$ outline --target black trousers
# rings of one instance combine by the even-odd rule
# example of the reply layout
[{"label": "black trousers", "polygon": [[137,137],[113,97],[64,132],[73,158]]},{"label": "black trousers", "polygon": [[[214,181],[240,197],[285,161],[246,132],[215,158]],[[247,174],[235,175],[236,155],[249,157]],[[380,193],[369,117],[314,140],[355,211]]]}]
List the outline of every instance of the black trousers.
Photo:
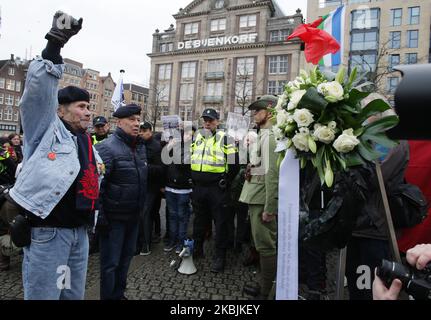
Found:
[{"label": "black trousers", "polygon": [[229,210],[229,198],[228,189],[223,190],[217,185],[208,187],[196,185],[193,191],[192,198],[192,203],[194,216],[193,227],[193,236],[198,245],[202,245],[204,241],[205,233],[212,220],[214,220],[216,233],[215,236],[215,252],[217,256],[224,256],[225,253],[228,246],[229,228],[229,222],[231,214],[231,210]]},{"label": "black trousers", "polygon": [[150,248],[151,242],[153,222],[152,217],[153,210],[157,194],[153,192],[148,192],[146,195],[146,201],[143,209],[140,215],[139,222],[139,229],[137,241],[137,250],[141,250],[145,247],[146,248]]}]

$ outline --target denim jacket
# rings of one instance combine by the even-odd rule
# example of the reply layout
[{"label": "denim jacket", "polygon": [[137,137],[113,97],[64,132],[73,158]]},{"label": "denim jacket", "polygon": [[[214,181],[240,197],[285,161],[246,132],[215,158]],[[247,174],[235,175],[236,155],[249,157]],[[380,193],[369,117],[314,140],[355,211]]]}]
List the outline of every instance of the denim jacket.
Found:
[{"label": "denim jacket", "polygon": [[[44,220],[60,201],[76,179],[80,170],[80,163],[78,157],[77,143],[76,139],[64,125],[57,114],[58,102],[58,84],[63,72],[63,65],[55,65],[50,61],[39,58],[30,64],[27,76],[25,88],[20,104],[21,120],[24,136],[23,167],[14,186],[10,191],[10,195],[17,204]],[[97,163],[101,165],[102,161],[95,149],[93,149]]]}]

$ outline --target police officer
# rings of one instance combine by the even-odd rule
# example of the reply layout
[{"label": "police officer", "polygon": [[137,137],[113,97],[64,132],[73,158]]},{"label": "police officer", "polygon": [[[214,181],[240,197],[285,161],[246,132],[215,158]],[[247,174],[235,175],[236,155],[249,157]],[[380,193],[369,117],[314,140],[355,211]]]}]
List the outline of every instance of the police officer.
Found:
[{"label": "police officer", "polygon": [[216,131],[219,124],[219,114],[213,109],[205,109],[202,116],[204,123],[203,129],[198,131],[192,144],[191,166],[194,188],[192,198],[193,211],[195,216],[193,227],[193,234],[195,241],[195,257],[203,257],[203,243],[207,226],[211,225],[212,218],[214,219],[216,228],[215,243],[215,254],[211,271],[216,273],[224,271],[226,251],[228,244],[228,227],[230,210],[228,208],[230,199],[229,194],[229,184],[239,171],[239,166],[238,153],[233,140],[230,144],[226,135],[223,131]]},{"label": "police officer", "polygon": [[278,99],[274,96],[265,96],[250,105],[249,108],[253,113],[255,122],[259,129],[259,131],[256,148],[250,148],[255,154],[250,154],[250,162],[245,183],[239,201],[249,205],[249,210],[252,233],[253,238],[256,248],[260,255],[260,268],[261,280],[260,287],[256,287],[244,286],[244,292],[255,296],[259,295],[259,299],[267,299],[272,288],[276,273],[277,224],[276,217],[278,210],[278,181],[279,181],[277,160],[278,156],[275,152],[276,143],[272,129],[271,112],[267,109],[276,106]]},{"label": "police officer", "polygon": [[101,142],[108,137],[110,128],[110,125],[105,117],[101,116],[97,116],[99,117],[94,118],[93,122],[94,132],[91,137],[92,137],[92,141],[93,145],[96,145]]}]

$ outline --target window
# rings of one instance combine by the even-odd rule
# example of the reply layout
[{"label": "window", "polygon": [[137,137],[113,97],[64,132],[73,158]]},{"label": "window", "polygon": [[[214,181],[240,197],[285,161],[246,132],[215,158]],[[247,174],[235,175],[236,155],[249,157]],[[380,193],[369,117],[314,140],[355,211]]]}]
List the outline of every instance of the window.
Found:
[{"label": "window", "polygon": [[12,121],[13,113],[13,112],[11,108],[8,108],[4,110],[4,120],[8,121]]},{"label": "window", "polygon": [[418,48],[418,44],[419,32],[418,30],[411,30],[407,31],[407,47],[410,48]]},{"label": "window", "polygon": [[408,8],[409,18],[409,24],[412,25],[416,25],[420,23],[420,7],[410,7]]},{"label": "window", "polygon": [[0,104],[1,106],[4,102],[4,94],[0,93]]},{"label": "window", "polygon": [[22,91],[21,90],[21,81],[16,81],[15,91],[18,92]]},{"label": "window", "polygon": [[19,118],[19,112],[17,111],[14,112],[14,117],[13,121],[18,122]]},{"label": "window", "polygon": [[402,9],[400,8],[396,8],[398,9],[391,9],[391,26],[400,26],[402,23]]},{"label": "window", "polygon": [[169,52],[173,51],[173,43],[164,43],[160,45],[160,52]]},{"label": "window", "polygon": [[104,92],[104,96],[107,97],[111,97],[112,95],[112,91],[107,89],[105,89]]},{"label": "window", "polygon": [[180,100],[183,101],[192,101],[194,97],[194,83],[191,83],[187,84],[181,84],[180,89]]},{"label": "window", "polygon": [[378,41],[377,31],[364,31],[362,32],[356,32],[352,34],[351,41],[352,41],[351,45],[351,49],[352,51],[363,50],[373,50],[377,49]]},{"label": "window", "polygon": [[209,60],[208,63],[208,72],[223,72],[224,70],[224,61],[223,59],[220,59],[216,60]]},{"label": "window", "polygon": [[288,68],[288,57],[286,56],[273,56],[269,57],[269,73],[272,74],[287,74]]},{"label": "window", "polygon": [[394,32],[390,32],[389,41],[389,48],[392,49],[400,49],[401,45],[401,33],[400,31],[396,31]]},{"label": "window", "polygon": [[3,109],[0,109],[0,120],[3,120]]},{"label": "window", "polygon": [[360,71],[365,72],[370,72],[375,70],[376,68],[376,61],[377,59],[376,54],[366,54],[364,55],[353,55],[352,54],[350,64],[351,62],[351,68],[357,66]]},{"label": "window", "polygon": [[283,30],[279,30],[271,31],[270,34],[270,42],[272,42],[285,41],[286,37],[290,34],[290,30],[288,29],[281,29]]},{"label": "window", "polygon": [[224,6],[224,0],[216,0],[215,4],[215,8],[218,9],[222,9]]},{"label": "window", "polygon": [[257,19],[256,20],[256,15],[247,15],[243,16],[240,16],[240,28],[242,28],[255,27]]},{"label": "window", "polygon": [[4,89],[5,87],[5,79],[4,78],[0,78],[0,89]]},{"label": "window", "polygon": [[161,80],[170,80],[171,78],[172,65],[170,64],[161,64],[163,65],[159,65],[159,72],[158,79]]},{"label": "window", "polygon": [[388,85],[387,89],[389,93],[395,93],[395,91],[399,83],[399,78],[397,77],[389,77],[388,80]]},{"label": "window", "polygon": [[196,68],[196,62],[184,62],[182,65],[182,74],[181,78],[183,79],[190,78],[195,78]]},{"label": "window", "polygon": [[15,89],[15,80],[7,79],[6,84],[6,89],[12,91],[16,90]]},{"label": "window", "polygon": [[161,121],[161,117],[164,116],[168,116],[170,112],[169,106],[163,106],[161,107],[160,108],[160,119]]},{"label": "window", "polygon": [[16,96],[18,97],[15,97],[15,106],[18,107],[20,102],[20,96]]},{"label": "window", "polygon": [[207,88],[206,95],[209,96],[218,96],[218,97],[222,96],[222,89],[223,83],[219,82],[211,82],[207,84]]},{"label": "window", "polygon": [[184,107],[180,107],[180,116],[183,121],[191,121],[192,119],[192,108],[189,106],[182,106]]},{"label": "window", "polygon": [[400,63],[400,55],[398,54],[394,54],[389,56],[389,70],[392,71],[393,71],[393,67],[399,65]]},{"label": "window", "polygon": [[5,105],[12,106],[14,105],[14,96],[9,94],[8,93],[5,97]]},{"label": "window", "polygon": [[162,101],[166,102],[169,101],[170,89],[170,85],[163,85],[158,88],[158,101]]},{"label": "window", "polygon": [[9,68],[8,71],[8,75],[10,76],[14,76],[15,74],[15,69],[13,68]]},{"label": "window", "polygon": [[268,94],[275,95],[280,95],[284,92],[284,88],[287,82],[288,81],[269,81],[268,84]]},{"label": "window", "polygon": [[254,58],[239,58],[237,61],[237,76],[246,76],[253,75],[254,73]]},{"label": "window", "polygon": [[211,25],[210,29],[212,32],[215,31],[224,31],[226,28],[226,19],[217,19],[215,20],[211,20]]},{"label": "window", "polygon": [[379,9],[372,9],[368,10],[357,10],[352,12],[352,29],[364,29],[375,28],[379,26]]},{"label": "window", "polygon": [[187,35],[197,34],[199,30],[199,23],[188,23],[184,25],[184,34]]},{"label": "window", "polygon": [[406,56],[406,64],[416,64],[417,62],[417,53],[407,53]]},{"label": "window", "polygon": [[235,96],[237,101],[240,100],[240,101],[251,100],[253,93],[253,85],[252,81],[241,81],[243,82],[238,82],[236,83],[235,92]]}]

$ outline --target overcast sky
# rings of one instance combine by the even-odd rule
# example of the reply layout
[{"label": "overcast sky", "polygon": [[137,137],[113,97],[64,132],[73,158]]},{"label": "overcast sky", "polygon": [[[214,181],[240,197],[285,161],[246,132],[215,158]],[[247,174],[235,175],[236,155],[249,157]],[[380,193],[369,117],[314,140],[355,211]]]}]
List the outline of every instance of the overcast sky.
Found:
[{"label": "overcast sky", "polygon": [[[0,44],[0,60],[8,59],[12,53],[21,58],[25,58],[26,50],[29,57],[31,49],[33,56],[40,53],[46,43],[44,36],[51,26],[52,17],[56,10],[62,10],[75,16],[84,18],[83,28],[78,36],[72,39],[62,51],[62,56],[82,62],[85,68],[90,68],[100,71],[103,76],[111,72],[115,81],[118,77],[120,69],[126,69],[125,81],[148,84],[150,71],[150,60],[146,54],[151,52],[152,42],[152,35],[155,29],[165,30],[175,21],[172,15],[178,12],[179,8],[187,6],[192,0],[163,0],[153,1],[145,0],[141,1],[135,0],[41,0],[37,1],[11,0],[0,0],[1,13]],[[287,15],[294,14],[297,8],[301,8],[306,18],[306,0],[277,0],[279,5]]]}]

